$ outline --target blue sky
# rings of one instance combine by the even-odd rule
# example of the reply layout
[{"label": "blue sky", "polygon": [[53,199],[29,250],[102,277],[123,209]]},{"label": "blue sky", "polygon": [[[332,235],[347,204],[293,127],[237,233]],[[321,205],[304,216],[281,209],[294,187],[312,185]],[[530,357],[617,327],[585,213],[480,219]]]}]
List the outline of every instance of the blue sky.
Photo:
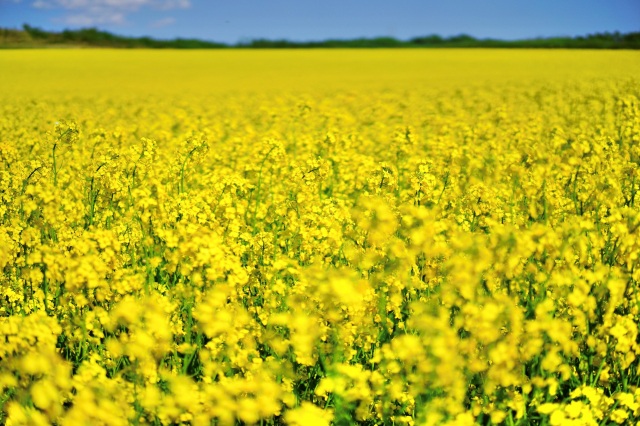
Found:
[{"label": "blue sky", "polygon": [[487,37],[509,39],[564,35],[583,35],[596,32],[621,32],[640,31],[640,0],[373,0],[21,0],[0,0],[0,26],[18,28],[24,23],[50,30],[69,28],[96,27],[124,35],[136,36],[147,35],[159,38],[192,37],[231,43],[258,38],[301,40],[320,40],[330,38],[343,38],[391,36],[401,39],[430,34],[449,36],[464,33],[483,38]]}]

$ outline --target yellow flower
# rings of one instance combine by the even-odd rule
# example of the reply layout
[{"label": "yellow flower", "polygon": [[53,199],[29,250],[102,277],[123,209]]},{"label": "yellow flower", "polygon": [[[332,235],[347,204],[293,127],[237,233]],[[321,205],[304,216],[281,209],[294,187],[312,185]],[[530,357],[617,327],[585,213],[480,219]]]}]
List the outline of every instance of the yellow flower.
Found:
[{"label": "yellow flower", "polygon": [[306,401],[301,403],[300,407],[286,411],[284,416],[286,424],[293,426],[329,426],[333,418],[333,413],[329,410],[324,410]]}]

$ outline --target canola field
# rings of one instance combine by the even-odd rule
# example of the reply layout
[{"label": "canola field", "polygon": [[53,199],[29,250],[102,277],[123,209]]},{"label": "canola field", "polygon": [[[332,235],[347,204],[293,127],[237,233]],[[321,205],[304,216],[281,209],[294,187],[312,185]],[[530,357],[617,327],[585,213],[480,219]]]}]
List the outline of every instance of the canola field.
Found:
[{"label": "canola field", "polygon": [[0,425],[236,425],[627,425],[640,423],[640,56],[637,52],[514,50],[381,50],[213,51],[30,50],[0,51]]}]

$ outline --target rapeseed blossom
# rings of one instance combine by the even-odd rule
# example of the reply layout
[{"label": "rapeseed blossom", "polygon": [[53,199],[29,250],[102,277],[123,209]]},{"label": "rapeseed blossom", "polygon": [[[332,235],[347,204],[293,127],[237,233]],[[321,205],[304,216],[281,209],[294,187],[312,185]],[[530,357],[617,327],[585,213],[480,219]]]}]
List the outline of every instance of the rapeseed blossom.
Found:
[{"label": "rapeseed blossom", "polygon": [[[154,58],[142,50],[132,63],[159,61],[154,79],[113,74],[115,90],[104,91],[104,72],[120,52],[40,52],[0,53],[25,71],[0,73],[0,424],[151,424],[273,424],[304,425],[355,424],[454,425],[539,423],[555,425],[636,424],[640,419],[639,371],[640,253],[640,83],[630,70],[639,63],[635,52],[613,52],[429,51],[352,51],[356,60],[369,65],[338,78],[331,67],[344,61],[346,52],[300,52],[302,72],[263,79],[252,68],[278,70],[294,53],[270,52],[260,67],[250,52],[195,52],[187,57],[171,51]],[[53,58],[49,77],[33,80],[28,63]],[[87,73],[75,80],[65,58],[76,58]],[[231,65],[213,72],[210,65],[218,57]],[[187,78],[174,81],[177,62]],[[394,59],[406,62],[405,68],[390,67]],[[473,75],[459,63],[474,63]]]}]

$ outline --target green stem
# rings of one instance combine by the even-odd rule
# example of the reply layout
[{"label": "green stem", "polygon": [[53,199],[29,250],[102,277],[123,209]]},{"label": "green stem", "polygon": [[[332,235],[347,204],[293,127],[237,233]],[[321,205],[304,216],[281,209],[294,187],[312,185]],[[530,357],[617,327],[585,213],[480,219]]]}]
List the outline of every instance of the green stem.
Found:
[{"label": "green stem", "polygon": [[261,163],[259,172],[258,179],[256,194],[255,203],[252,222],[252,226],[255,232],[255,227],[257,215],[258,206],[260,201],[261,190],[262,180],[262,174],[264,165],[271,153],[276,147],[272,147],[267,153]]},{"label": "green stem", "polygon": [[54,186],[57,186],[57,169],[56,154],[56,150],[57,144],[54,144],[53,147],[52,151],[53,171]]},{"label": "green stem", "polygon": [[183,193],[184,191],[184,175],[185,169],[187,162],[189,159],[198,148],[196,147],[195,147],[188,153],[183,162],[181,167],[180,178],[180,182],[179,193]]}]

